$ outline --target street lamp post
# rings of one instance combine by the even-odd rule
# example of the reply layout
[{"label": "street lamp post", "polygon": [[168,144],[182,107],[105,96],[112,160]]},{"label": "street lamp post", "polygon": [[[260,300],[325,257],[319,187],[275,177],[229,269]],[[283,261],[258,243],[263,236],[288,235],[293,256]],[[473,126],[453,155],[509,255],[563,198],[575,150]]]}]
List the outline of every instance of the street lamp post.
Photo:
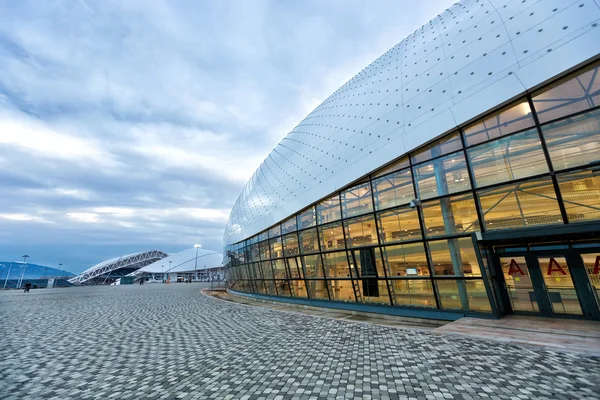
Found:
[{"label": "street lamp post", "polygon": [[29,256],[27,255],[23,255],[23,261],[24,265],[21,267],[22,269],[20,278],[17,285],[17,289],[20,289],[21,287],[22,281],[24,277],[25,272],[27,267],[27,258],[29,258]]},{"label": "street lamp post", "polygon": [[11,271],[12,263],[9,263],[9,266],[6,278],[4,284],[3,289],[6,289],[8,278],[9,280],[9,276]]},{"label": "street lamp post", "polygon": [[172,268],[172,260],[170,260],[169,263],[169,270],[167,272],[167,282],[165,283],[169,283],[169,279],[168,276]]},{"label": "street lamp post", "polygon": [[[60,273],[62,274],[62,265],[64,264],[60,263],[58,264]],[[58,287],[58,278],[55,283],[55,286]],[[65,277],[63,275],[59,275],[59,279],[61,277]]]},{"label": "street lamp post", "polygon": [[198,280],[197,271],[197,267],[198,251],[201,246],[200,244],[195,244],[194,246],[196,249],[195,266],[195,272],[194,274],[196,282]]}]

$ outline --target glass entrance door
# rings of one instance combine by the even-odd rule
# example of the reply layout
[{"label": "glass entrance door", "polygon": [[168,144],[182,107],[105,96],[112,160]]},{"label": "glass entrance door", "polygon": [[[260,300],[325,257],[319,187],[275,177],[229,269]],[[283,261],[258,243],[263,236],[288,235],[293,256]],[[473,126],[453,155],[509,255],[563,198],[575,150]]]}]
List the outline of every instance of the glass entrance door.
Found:
[{"label": "glass entrance door", "polygon": [[526,247],[504,247],[496,249],[495,260],[498,275],[504,279],[504,292],[501,296],[505,310],[510,308],[514,312],[534,313],[546,316],[555,316],[564,315],[579,316],[591,319],[600,319],[600,253],[587,253],[574,247],[563,245],[564,249],[537,250],[540,246],[530,245]]}]

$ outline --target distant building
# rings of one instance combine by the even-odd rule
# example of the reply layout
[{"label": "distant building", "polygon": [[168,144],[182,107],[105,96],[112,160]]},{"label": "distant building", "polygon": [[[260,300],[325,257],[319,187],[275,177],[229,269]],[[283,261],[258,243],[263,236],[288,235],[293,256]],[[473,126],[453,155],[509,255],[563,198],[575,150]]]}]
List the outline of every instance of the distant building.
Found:
[{"label": "distant building", "polygon": [[171,255],[144,267],[130,274],[138,277],[143,276],[152,281],[159,281],[168,280],[169,282],[186,281],[190,279],[202,281],[221,280],[225,279],[225,274],[223,266],[223,255],[214,251],[192,248]]},{"label": "distant building", "polygon": [[428,318],[455,319],[465,315],[484,317],[517,314],[600,319],[600,26],[600,3],[591,1],[547,1],[465,0],[452,6],[382,55],[330,96],[284,137],[251,177],[233,207],[224,234],[228,285],[231,290],[288,302]]}]

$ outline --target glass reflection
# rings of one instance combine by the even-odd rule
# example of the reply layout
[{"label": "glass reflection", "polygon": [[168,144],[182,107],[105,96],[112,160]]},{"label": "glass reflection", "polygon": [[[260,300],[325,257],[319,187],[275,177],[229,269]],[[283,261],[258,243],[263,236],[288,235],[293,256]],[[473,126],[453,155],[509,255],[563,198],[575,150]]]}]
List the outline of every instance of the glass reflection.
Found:
[{"label": "glass reflection", "polygon": [[470,182],[465,159],[462,152],[452,154],[415,167],[415,176],[420,199],[422,200],[470,189]]}]

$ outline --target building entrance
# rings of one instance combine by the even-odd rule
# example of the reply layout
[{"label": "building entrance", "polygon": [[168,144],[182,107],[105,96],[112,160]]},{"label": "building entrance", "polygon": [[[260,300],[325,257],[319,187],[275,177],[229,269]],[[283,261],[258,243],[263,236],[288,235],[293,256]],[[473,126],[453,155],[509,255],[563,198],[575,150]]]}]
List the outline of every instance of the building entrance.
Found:
[{"label": "building entrance", "polygon": [[564,243],[545,245],[534,244],[514,246],[495,246],[493,255],[496,277],[502,302],[505,312],[534,314],[546,316],[569,316],[600,320],[600,242],[598,243],[588,243],[580,247],[576,244]]}]

